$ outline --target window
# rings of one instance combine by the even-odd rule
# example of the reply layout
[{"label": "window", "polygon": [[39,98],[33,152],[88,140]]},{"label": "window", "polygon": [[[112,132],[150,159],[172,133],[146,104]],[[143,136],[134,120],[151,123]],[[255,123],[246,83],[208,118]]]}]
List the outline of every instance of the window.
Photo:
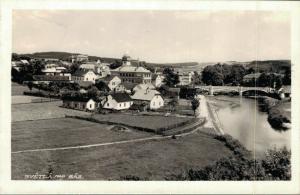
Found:
[{"label": "window", "polygon": [[105,104],[108,106],[109,106],[109,103]]},{"label": "window", "polygon": [[126,107],[126,101],[124,104],[124,107]]},{"label": "window", "polygon": [[92,104],[90,104],[90,108],[92,108]]}]

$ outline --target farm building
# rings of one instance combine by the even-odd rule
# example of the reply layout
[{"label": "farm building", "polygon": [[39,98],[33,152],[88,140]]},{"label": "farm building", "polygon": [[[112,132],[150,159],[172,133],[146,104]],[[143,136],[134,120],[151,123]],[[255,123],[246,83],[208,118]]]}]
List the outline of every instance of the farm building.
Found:
[{"label": "farm building", "polygon": [[76,71],[72,76],[72,80],[76,82],[81,81],[89,81],[93,83],[95,83],[95,81],[97,77],[97,75],[91,70],[80,69]]},{"label": "farm building", "polygon": [[37,83],[35,84],[42,83],[59,82],[67,82],[69,81],[69,77],[68,76],[52,75],[33,75],[33,83]]},{"label": "farm building", "polygon": [[151,89],[147,89],[145,90],[139,90],[134,93],[135,94],[130,97],[134,100],[135,105],[136,104],[146,104],[149,109],[154,110],[164,106],[164,100],[158,91]]},{"label": "farm building", "polygon": [[63,100],[63,107],[68,108],[80,110],[87,111],[91,111],[95,110],[98,106],[98,104],[94,99],[86,97],[64,97]]},{"label": "farm building", "polygon": [[122,81],[121,80],[118,76],[109,76],[107,77],[106,77],[102,79],[97,80],[97,81],[101,81],[105,83],[109,88],[110,90],[114,90],[119,84],[121,84]]},{"label": "farm building", "polygon": [[124,93],[115,93],[107,96],[103,103],[103,108],[108,109],[118,110],[122,110],[129,109],[133,103],[133,101],[128,94]]}]

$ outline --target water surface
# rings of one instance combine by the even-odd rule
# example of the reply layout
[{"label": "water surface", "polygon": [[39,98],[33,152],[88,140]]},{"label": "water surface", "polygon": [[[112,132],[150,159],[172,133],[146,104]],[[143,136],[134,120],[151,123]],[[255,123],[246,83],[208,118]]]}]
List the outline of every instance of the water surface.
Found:
[{"label": "water surface", "polygon": [[[243,98],[237,97],[215,96],[211,100],[221,104],[227,105],[228,106],[223,106],[217,111],[219,119],[225,133],[229,134],[240,141],[246,148],[252,151],[256,158],[260,158],[264,156],[266,150],[274,147],[279,148],[285,146],[290,149],[291,134],[291,130],[283,131],[274,130],[270,125],[267,120],[267,113],[260,112],[256,100],[252,99]],[[229,106],[228,100],[237,103]]]}]

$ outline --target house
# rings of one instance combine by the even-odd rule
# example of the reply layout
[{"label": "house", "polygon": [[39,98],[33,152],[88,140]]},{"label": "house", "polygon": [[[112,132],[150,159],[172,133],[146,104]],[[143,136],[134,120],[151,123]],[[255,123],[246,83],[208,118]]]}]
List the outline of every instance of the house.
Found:
[{"label": "house", "polygon": [[73,63],[74,62],[84,62],[88,61],[88,55],[79,54],[76,54],[72,55],[67,59]]},{"label": "house", "polygon": [[76,97],[66,97],[62,98],[63,100],[63,107],[68,108],[80,110],[87,111],[94,111],[98,106],[97,102],[94,99],[82,96],[78,96]]},{"label": "house", "polygon": [[41,71],[46,75],[58,75],[62,73],[65,73],[66,72],[66,68],[61,66],[59,66],[56,64],[46,64],[43,70]]},{"label": "house", "polygon": [[160,94],[157,90],[149,89],[145,89],[147,90],[139,90],[134,93],[131,97],[134,101],[135,104],[146,104],[149,109],[154,110],[164,106],[164,100]]},{"label": "house", "polygon": [[110,74],[110,70],[108,66],[108,65],[105,64],[100,62],[96,62],[98,63],[87,63],[80,65],[80,69],[82,69],[91,70],[95,72],[96,75],[97,73],[98,78],[102,78],[108,76]]},{"label": "house", "polygon": [[178,85],[184,86],[186,85],[190,85],[192,83],[192,79],[194,74],[193,72],[187,72],[180,70],[179,69],[177,73],[179,77],[179,81]]},{"label": "house", "polygon": [[164,78],[163,77],[162,75],[158,74],[153,74],[152,77],[152,82],[153,86],[157,87],[156,88],[160,87],[163,83]]},{"label": "house", "polygon": [[152,83],[148,83],[146,84],[140,84],[136,85],[133,89],[133,91],[138,91],[142,90],[145,91],[147,89],[155,89],[154,85],[150,84]]},{"label": "house", "polygon": [[97,76],[92,70],[80,69],[78,69],[72,76],[72,80],[76,82],[81,81],[89,81],[93,83],[95,83]]},{"label": "house", "polygon": [[249,82],[253,80],[256,80],[260,77],[261,73],[250,73],[252,74],[248,74],[243,77],[243,82]]},{"label": "house", "polygon": [[130,82],[135,84],[146,83],[151,83],[151,72],[145,68],[140,66],[132,66],[131,61],[130,62],[131,58],[128,56],[124,56],[122,59],[122,66],[118,68],[111,70],[111,75],[118,76],[120,79],[121,77],[122,82]]},{"label": "house", "polygon": [[121,79],[117,76],[110,76],[103,78],[96,81],[101,81],[105,83],[108,86],[110,90],[114,90],[117,86],[121,84]]},{"label": "house", "polygon": [[128,94],[124,93],[115,93],[108,95],[102,104],[105,109],[121,110],[125,110],[130,108],[133,103],[133,101]]}]

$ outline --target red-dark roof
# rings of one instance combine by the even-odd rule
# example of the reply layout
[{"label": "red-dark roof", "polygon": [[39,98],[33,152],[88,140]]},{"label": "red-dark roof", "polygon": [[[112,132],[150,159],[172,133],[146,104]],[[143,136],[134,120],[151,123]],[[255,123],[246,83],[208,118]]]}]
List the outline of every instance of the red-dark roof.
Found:
[{"label": "red-dark roof", "polygon": [[112,98],[116,100],[116,101],[120,103],[121,102],[125,102],[132,101],[131,97],[127,94],[125,93],[113,93],[115,94],[111,94]]}]

